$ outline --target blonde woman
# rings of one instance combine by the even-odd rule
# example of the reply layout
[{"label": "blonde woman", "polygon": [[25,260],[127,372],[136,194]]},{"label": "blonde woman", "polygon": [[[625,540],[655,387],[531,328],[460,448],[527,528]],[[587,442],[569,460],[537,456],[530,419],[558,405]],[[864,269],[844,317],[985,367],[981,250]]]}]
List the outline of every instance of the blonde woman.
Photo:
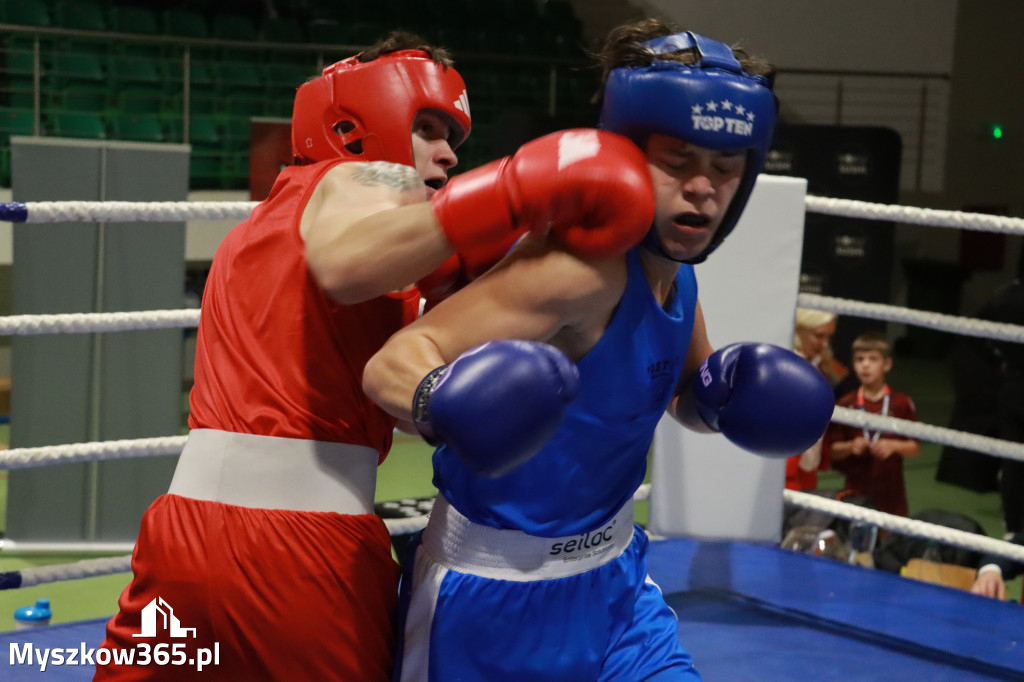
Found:
[{"label": "blonde woman", "polygon": [[[836,331],[837,314],[804,308],[797,308],[795,317],[794,340],[794,350],[820,370],[834,389],[849,373],[849,369],[834,357],[831,346],[831,340]],[[787,459],[786,476],[786,487],[795,490],[809,490],[817,488],[817,471],[828,469],[830,465],[828,447],[820,440],[801,455]]]},{"label": "blonde woman", "polygon": [[831,340],[836,331],[837,315],[833,313],[797,307],[795,321],[794,350],[817,367],[829,381],[834,389],[849,373],[849,369],[834,357],[831,346]]}]

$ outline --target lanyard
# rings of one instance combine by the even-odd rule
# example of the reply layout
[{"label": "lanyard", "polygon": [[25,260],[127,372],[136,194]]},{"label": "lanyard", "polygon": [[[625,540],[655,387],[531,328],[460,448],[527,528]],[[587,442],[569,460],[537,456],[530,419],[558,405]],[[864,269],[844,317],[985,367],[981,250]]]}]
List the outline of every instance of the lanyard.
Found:
[{"label": "lanyard", "polygon": [[[883,393],[882,406],[880,415],[884,417],[888,415],[890,400],[890,390],[887,384],[883,386]],[[864,437],[870,443],[877,442],[882,431],[869,432],[866,427],[862,429]],[[865,405],[865,401],[863,387],[858,387],[856,408],[866,412]]]}]

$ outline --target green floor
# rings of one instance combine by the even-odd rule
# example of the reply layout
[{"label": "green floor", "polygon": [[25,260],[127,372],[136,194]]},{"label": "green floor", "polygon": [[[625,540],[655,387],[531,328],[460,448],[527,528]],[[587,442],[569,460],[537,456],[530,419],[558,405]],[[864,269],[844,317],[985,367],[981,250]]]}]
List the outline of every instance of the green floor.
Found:
[{"label": "green floor", "polygon": [[[116,599],[131,575],[126,573],[89,579],[51,583],[30,588],[0,591],[0,631],[14,629],[13,613],[16,608],[33,603],[39,597],[50,598],[53,612],[53,624],[107,616],[116,612]],[[930,507],[959,511],[979,521],[992,537],[1002,536],[1002,519],[998,495],[993,492],[984,494],[936,481],[935,472],[942,447],[922,442],[922,456],[906,462],[905,469],[911,512]],[[930,424],[947,425],[951,405],[951,392],[945,363],[898,358],[889,380],[893,387],[911,394],[915,401],[922,421]],[[430,479],[429,449],[417,439],[399,435],[391,455],[379,472],[378,500],[389,500],[434,494]],[[0,572],[47,564],[65,563],[97,555],[31,555],[0,552]],[[6,494],[6,474],[0,471],[0,528],[5,527]],[[842,487],[842,478],[830,472],[820,476],[820,487]],[[1011,598],[1019,599],[1022,580],[1018,579],[1008,585]],[[638,519],[646,521],[646,503],[638,505]],[[6,425],[0,428],[0,442],[7,442]]]}]

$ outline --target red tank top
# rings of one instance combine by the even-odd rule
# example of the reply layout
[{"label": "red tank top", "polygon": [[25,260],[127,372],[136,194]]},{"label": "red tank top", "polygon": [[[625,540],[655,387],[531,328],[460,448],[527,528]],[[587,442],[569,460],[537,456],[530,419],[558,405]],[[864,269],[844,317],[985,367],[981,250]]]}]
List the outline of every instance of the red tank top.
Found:
[{"label": "red tank top", "polygon": [[420,294],[415,288],[350,306],[335,304],[317,285],[307,269],[299,227],[302,210],[320,178],[338,161],[284,168],[266,200],[257,206],[249,218],[230,231],[217,250],[204,292],[195,363],[195,383],[190,396],[189,428],[214,428],[232,432],[363,445],[378,449],[381,462],[390,448],[395,420],[376,406],[362,391],[362,375],[366,362],[392,334],[416,318]]}]

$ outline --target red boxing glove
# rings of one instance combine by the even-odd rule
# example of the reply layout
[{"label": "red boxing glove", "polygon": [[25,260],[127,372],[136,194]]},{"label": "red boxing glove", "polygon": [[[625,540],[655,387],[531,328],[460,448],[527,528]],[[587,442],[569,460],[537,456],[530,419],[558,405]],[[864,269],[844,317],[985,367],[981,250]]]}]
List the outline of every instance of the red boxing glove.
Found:
[{"label": "red boxing glove", "polygon": [[623,252],[638,243],[651,227],[654,214],[654,193],[645,156],[633,142],[614,133],[593,129],[574,129],[551,134],[523,145],[516,153],[455,177],[432,197],[434,215],[455,250],[471,258],[482,249],[490,249],[495,242],[503,243],[528,231],[543,233],[551,230],[568,250],[585,255],[600,256]]}]

